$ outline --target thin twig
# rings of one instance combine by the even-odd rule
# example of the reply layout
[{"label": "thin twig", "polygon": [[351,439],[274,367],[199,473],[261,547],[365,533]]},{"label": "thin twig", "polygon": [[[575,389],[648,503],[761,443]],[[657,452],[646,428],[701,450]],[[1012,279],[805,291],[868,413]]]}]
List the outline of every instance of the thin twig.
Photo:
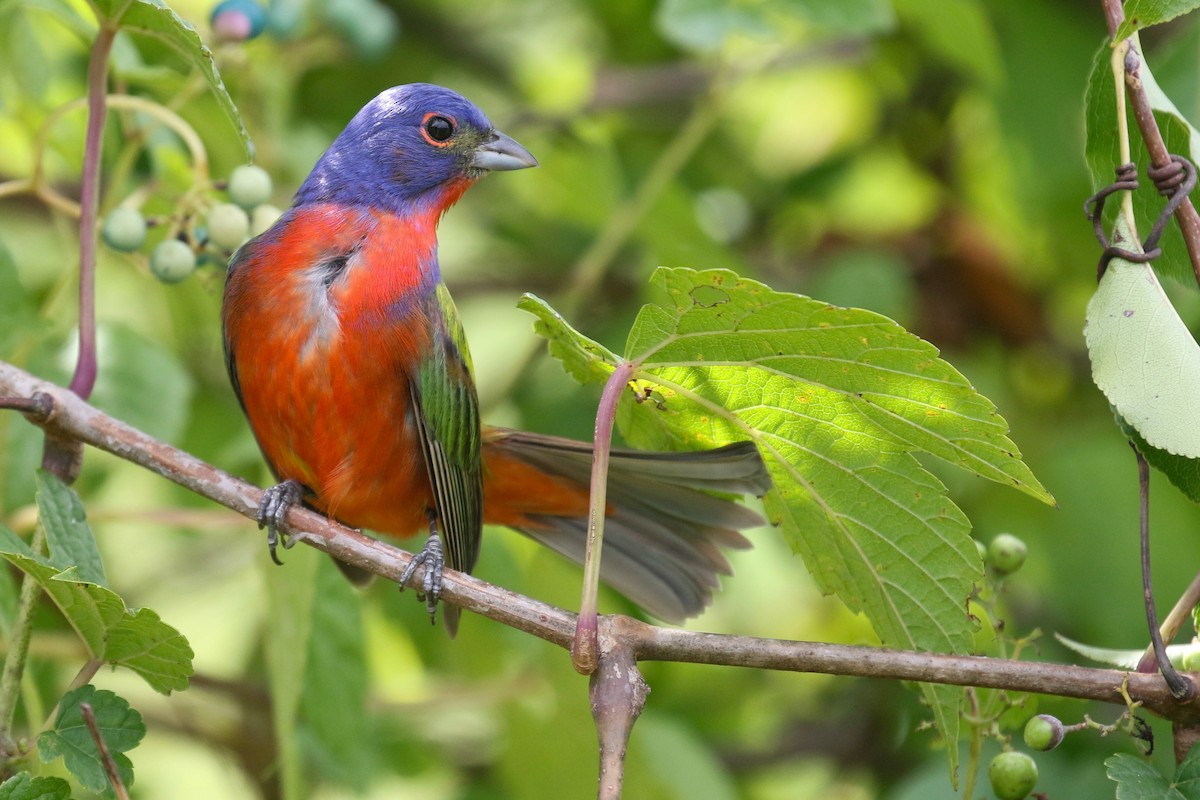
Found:
[{"label": "thin twig", "polygon": [[129,795],[124,785],[116,764],[100,731],[92,708],[89,703],[80,703],[80,709],[86,725],[98,749],[103,767],[115,794],[118,800],[129,800]]},{"label": "thin twig", "polygon": [[100,174],[104,127],[107,109],[106,92],[109,55],[119,30],[118,25],[105,21],[100,26],[92,47],[88,71],[88,112],[83,167],[81,177],[79,333],[79,354],[70,387],[79,397],[88,398],[95,384],[97,369],[95,318],[95,275]]},{"label": "thin twig", "polygon": [[1173,696],[1182,700],[1192,697],[1196,691],[1192,682],[1175,670],[1168,657],[1158,624],[1152,586],[1150,555],[1150,525],[1149,514],[1150,502],[1149,463],[1131,440],[1130,445],[1136,456],[1138,470],[1140,554],[1144,607],[1156,663]]},{"label": "thin twig", "polygon": [[614,371],[606,383],[598,408],[594,432],[587,539],[584,564],[583,584],[578,624],[571,652],[573,667],[582,674],[592,674],[597,666],[599,655],[597,639],[597,619],[604,522],[606,517],[608,464],[612,446],[612,438],[617,408],[636,367],[635,362],[622,362]]}]

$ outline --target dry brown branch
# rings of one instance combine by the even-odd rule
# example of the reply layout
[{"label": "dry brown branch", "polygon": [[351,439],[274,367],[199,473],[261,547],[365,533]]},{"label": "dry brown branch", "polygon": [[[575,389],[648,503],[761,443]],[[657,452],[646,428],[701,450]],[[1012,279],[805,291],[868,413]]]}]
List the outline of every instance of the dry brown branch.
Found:
[{"label": "dry brown branch", "polygon": [[[1123,704],[1119,688],[1127,678],[1129,694],[1152,712],[1186,727],[1200,722],[1200,702],[1175,702],[1160,676],[1078,666],[900,651],[878,648],[715,634],[658,627],[620,616],[603,617],[600,622],[600,639],[605,655],[617,648],[627,649],[636,660],[660,660],[996,688]],[[49,414],[29,414],[31,421],[48,431],[77,440],[127,459],[250,518],[255,514],[261,490],[101,412],[65,390],[0,361],[0,395],[35,399]],[[575,615],[470,576],[446,570],[443,600],[568,649],[574,633]],[[395,582],[412,555],[303,509],[292,509],[286,520],[296,539]]]}]

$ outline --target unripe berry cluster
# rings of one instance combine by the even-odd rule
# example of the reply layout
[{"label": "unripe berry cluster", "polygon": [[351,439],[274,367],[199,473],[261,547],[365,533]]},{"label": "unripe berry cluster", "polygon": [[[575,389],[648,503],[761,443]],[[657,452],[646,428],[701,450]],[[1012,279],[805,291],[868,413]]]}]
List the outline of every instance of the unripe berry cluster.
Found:
[{"label": "unripe berry cluster", "polygon": [[[236,167],[224,185],[229,202],[217,202],[208,207],[204,214],[203,224],[193,226],[191,235],[182,232],[158,242],[149,253],[150,271],[163,282],[172,283],[182,281],[195,270],[201,255],[213,259],[226,259],[252,236],[256,236],[269,228],[281,214],[281,210],[269,203],[273,189],[271,178],[265,170],[252,164]],[[145,245],[149,228],[155,221],[146,219],[140,211],[129,206],[119,206],[109,213],[102,225],[102,238],[111,249],[121,252],[136,252]],[[192,217],[193,212],[184,212],[183,216]]]}]

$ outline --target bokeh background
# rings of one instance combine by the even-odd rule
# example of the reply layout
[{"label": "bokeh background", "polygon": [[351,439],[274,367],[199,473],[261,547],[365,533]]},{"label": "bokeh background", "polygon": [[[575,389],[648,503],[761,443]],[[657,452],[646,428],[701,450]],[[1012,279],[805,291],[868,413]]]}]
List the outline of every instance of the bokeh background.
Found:
[{"label": "bokeh background", "polygon": [[[1058,510],[930,462],[985,541],[1005,530],[1029,543],[1029,565],[1006,583],[1003,604],[1009,635],[1045,632],[1026,657],[1078,661],[1049,636],[1055,632],[1101,647],[1140,648],[1146,638],[1138,575],[1135,462],[1090,376],[1081,331],[1098,251],[1080,206],[1092,189],[1083,160],[1083,87],[1105,30],[1099,2],[932,0],[717,2],[713,0],[440,0],[275,0],[264,36],[213,50],[282,206],[344,123],[372,96],[395,83],[430,81],[462,91],[540,159],[542,168],[484,180],[442,222],[441,264],[467,324],[485,416],[494,422],[588,439],[597,399],[548,358],[515,300],[529,290],[557,305],[579,329],[619,351],[655,266],[727,267],[781,289],[883,312],[933,342],[1005,415],[1029,465],[1060,503]],[[94,682],[123,694],[145,715],[150,733],[135,752],[135,797],[277,797],[263,644],[289,574],[314,577],[319,600],[300,715],[309,797],[567,798],[595,796],[596,749],[584,683],[560,650],[482,619],[467,618],[456,642],[429,626],[421,605],[381,583],[358,593],[312,552],[289,551],[285,569],[272,568],[253,525],[111,456],[90,451],[80,483],[115,589],[182,630],[196,651],[197,678],[188,692],[161,699],[130,675],[104,670]],[[955,796],[916,693],[900,684],[673,664],[644,664],[653,693],[630,747],[626,796],[666,798],[934,798]],[[142,259],[102,250],[98,278],[102,371],[93,402],[133,424],[261,485],[270,479],[226,381],[217,322],[224,264],[212,260],[178,286],[155,281]],[[23,194],[0,201],[0,357],[62,382],[73,364],[77,254],[76,221]],[[87,9],[68,0],[0,0],[0,181],[33,171],[37,132],[54,109],[83,95],[90,31],[63,21]],[[873,644],[869,626],[820,593],[774,531],[761,529],[697,629],[788,638]],[[113,86],[173,106],[201,135],[218,179],[247,158],[199,77],[157,40],[122,37],[113,55]],[[114,114],[107,133],[105,209],[139,193],[151,213],[167,213],[193,182],[187,154],[173,135],[143,119]],[[488,530],[479,576],[566,608],[578,602],[579,570],[507,531]],[[1194,574],[1197,510],[1156,476],[1153,483],[1154,558],[1160,603],[1169,605]],[[1137,750],[1127,738],[1080,735],[1038,761],[1049,797],[1112,797],[1102,762],[1107,753]],[[16,415],[0,415],[0,521],[28,533],[39,435]],[[1149,64],[1186,115],[1200,102],[1194,76],[1200,26],[1188,18],[1145,36]],[[34,641],[30,717],[51,707],[81,662],[70,633],[47,606]],[[78,194],[84,118],[76,111],[51,127],[41,166],[64,194]],[[1112,710],[1030,697],[1016,721],[1040,708],[1076,722],[1085,711],[1111,719]],[[209,41],[210,2],[178,0],[171,5]],[[1169,287],[1189,323],[1200,319],[1194,287]],[[1169,765],[1169,732],[1160,726],[1160,766]],[[635,613],[619,596],[606,596],[606,610]]]}]

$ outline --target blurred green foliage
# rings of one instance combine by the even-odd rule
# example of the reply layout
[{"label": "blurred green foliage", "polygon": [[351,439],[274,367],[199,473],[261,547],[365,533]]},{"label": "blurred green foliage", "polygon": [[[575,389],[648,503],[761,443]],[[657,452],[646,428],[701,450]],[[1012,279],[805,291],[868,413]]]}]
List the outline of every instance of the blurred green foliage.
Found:
[{"label": "blurred green foliage", "polygon": [[[275,0],[261,39],[216,46],[205,25],[212,3],[185,0],[170,4],[205,40],[283,206],[329,141],[365,101],[392,84],[427,80],[460,90],[539,157],[542,169],[481,183],[442,223],[441,263],[468,327],[485,415],[493,422],[588,438],[597,392],[574,385],[532,336],[532,318],[514,308],[522,291],[547,298],[589,336],[618,349],[659,265],[733,269],[782,290],[881,311],[932,342],[1004,413],[1029,465],[1059,502],[1056,510],[928,461],[985,540],[1009,530],[1029,543],[1029,561],[1001,598],[1009,632],[1056,631],[1096,646],[1136,648],[1146,639],[1138,579],[1135,463],[1088,371],[1081,330],[1098,252],[1079,205],[1092,188],[1083,155],[1083,94],[1105,29],[1099,3],[958,0],[715,2],[711,0],[380,3],[376,0]],[[162,699],[130,673],[102,671],[94,680],[140,710],[148,731],[135,752],[135,797],[278,797],[281,770],[298,770],[311,797],[593,797],[596,755],[584,684],[555,647],[472,617],[453,642],[429,626],[422,605],[379,582],[361,593],[341,582],[327,560],[299,548],[276,570],[254,526],[116,458],[89,451],[79,484],[112,586],[133,606],[149,607],[185,635],[196,655],[191,689]],[[939,798],[953,795],[916,694],[899,685],[654,662],[643,667],[654,692],[629,748],[628,796],[674,798]],[[102,363],[94,402],[128,422],[263,485],[270,480],[226,381],[217,322],[222,266],[210,260],[178,286],[152,279],[145,258],[102,250],[97,281]],[[28,178],[37,167],[65,197],[77,196],[85,116],[72,110],[48,127],[37,165],[39,133],[58,107],[82,97],[93,18],[77,0],[0,0],[0,182]],[[0,197],[0,358],[65,383],[73,360],[78,249],[75,220],[26,193]],[[826,597],[773,531],[761,530],[697,629],[852,643],[874,641],[869,625]],[[121,35],[113,52],[112,86],[168,105],[199,132],[218,180],[247,158],[211,81],[155,36]],[[132,198],[150,215],[169,215],[196,180],[188,152],[174,135],[133,110],[112,113],[106,134],[102,212]],[[568,608],[578,599],[578,570],[510,533],[489,530],[478,575]],[[38,730],[86,655],[50,605],[40,609],[22,710],[26,727]],[[1154,476],[1156,585],[1166,603],[1190,580],[1197,549],[1195,507]],[[41,435],[15,413],[0,415],[0,521],[22,534],[30,529]],[[1054,797],[1109,797],[1103,757],[1132,743],[1076,736],[1040,759],[1039,789]],[[1186,116],[1196,110],[1194,17],[1142,34],[1157,79]],[[295,752],[277,755],[273,740],[269,681],[277,688],[303,663],[308,672],[290,694],[299,731]],[[1030,700],[1012,725],[1041,710],[1074,722],[1088,708],[1058,700]],[[0,571],[0,632],[11,620],[13,574]],[[1026,657],[1073,660],[1047,636]],[[1200,302],[1180,290],[1176,302],[1188,323],[1200,322]],[[309,638],[289,626],[308,608]],[[606,610],[633,611],[611,595]]]}]

